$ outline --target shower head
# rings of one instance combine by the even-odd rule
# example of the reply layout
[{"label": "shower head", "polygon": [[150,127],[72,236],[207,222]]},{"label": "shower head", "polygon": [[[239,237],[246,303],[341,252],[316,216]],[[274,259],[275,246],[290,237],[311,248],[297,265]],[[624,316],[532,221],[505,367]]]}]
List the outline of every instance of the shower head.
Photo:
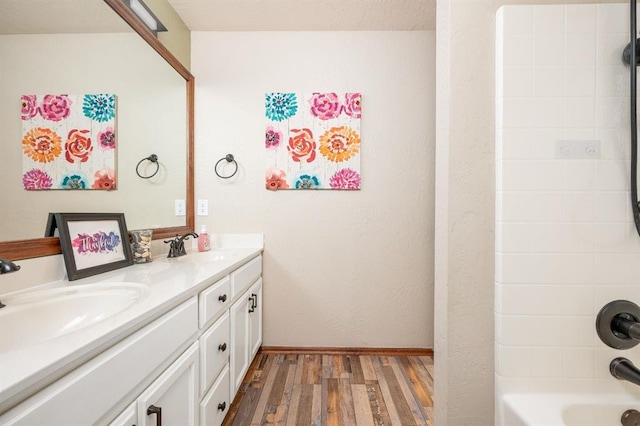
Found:
[{"label": "shower head", "polygon": [[[625,47],[623,51],[622,58],[623,62],[627,65],[629,65],[631,61],[631,43],[628,43],[626,47]],[[640,39],[637,39],[635,44],[636,54],[636,66],[640,65]]]}]

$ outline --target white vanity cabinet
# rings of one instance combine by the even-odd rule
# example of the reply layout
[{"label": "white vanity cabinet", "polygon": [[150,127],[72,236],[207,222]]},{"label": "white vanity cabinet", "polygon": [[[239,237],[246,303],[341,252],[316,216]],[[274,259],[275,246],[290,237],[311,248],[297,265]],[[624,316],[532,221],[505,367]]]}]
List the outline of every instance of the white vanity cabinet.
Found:
[{"label": "white vanity cabinet", "polygon": [[0,425],[84,425],[106,423],[105,417],[116,417],[110,414],[113,407],[121,404],[124,397],[133,394],[129,402],[140,392],[139,388],[156,372],[177,356],[179,350],[197,333],[198,316],[196,296],[187,301],[167,313],[158,319],[76,369],[0,416]]},{"label": "white vanity cabinet", "polygon": [[219,426],[226,415],[245,374],[262,341],[262,259],[259,255],[145,326],[1,415],[0,425],[45,425],[64,424],[73,425],[146,426],[165,425],[193,426],[198,425]]}]

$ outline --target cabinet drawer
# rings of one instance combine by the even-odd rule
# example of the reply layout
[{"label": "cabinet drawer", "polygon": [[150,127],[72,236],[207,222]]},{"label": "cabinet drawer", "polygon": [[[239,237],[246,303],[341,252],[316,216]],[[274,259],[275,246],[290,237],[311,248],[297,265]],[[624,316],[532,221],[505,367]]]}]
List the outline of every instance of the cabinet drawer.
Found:
[{"label": "cabinet drawer", "polygon": [[229,410],[230,403],[229,368],[227,364],[211,389],[203,399],[200,405],[200,424],[203,426],[220,426]]},{"label": "cabinet drawer", "polygon": [[0,425],[85,425],[94,424],[127,394],[131,392],[148,376],[165,362],[190,338],[197,332],[197,299],[194,297],[163,316],[33,396],[0,417]]},{"label": "cabinet drawer", "polygon": [[230,277],[225,277],[208,288],[199,294],[199,327],[202,328],[212,319],[218,315],[223,309],[227,308],[231,299],[230,288]]},{"label": "cabinet drawer", "polygon": [[232,296],[234,297],[240,294],[252,284],[260,277],[262,270],[262,256],[257,257],[237,270],[230,275],[231,280]]},{"label": "cabinet drawer", "polygon": [[203,394],[209,387],[225,364],[228,364],[230,349],[229,313],[225,312],[223,316],[217,321],[201,336],[200,353],[201,372],[200,383],[200,393]]}]

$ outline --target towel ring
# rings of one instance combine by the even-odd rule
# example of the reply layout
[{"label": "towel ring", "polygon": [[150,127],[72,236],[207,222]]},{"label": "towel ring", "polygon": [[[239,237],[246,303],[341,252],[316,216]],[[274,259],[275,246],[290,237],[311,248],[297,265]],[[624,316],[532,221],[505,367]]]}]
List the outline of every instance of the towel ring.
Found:
[{"label": "towel ring", "polygon": [[[214,167],[214,172],[215,170],[216,175],[222,179],[228,179],[232,177],[237,173],[238,169],[238,164],[235,160],[233,155],[231,154],[227,154],[226,156],[217,161]],[[224,160],[225,160],[229,163],[234,163],[235,167],[235,168],[232,174],[228,176],[222,176],[218,171],[218,165]]]},{"label": "towel ring", "polygon": [[[158,173],[159,169],[158,157],[156,154],[152,154],[148,157],[144,158],[138,162],[137,166],[136,167],[136,172],[139,177],[143,179],[148,179],[154,176]],[[155,163],[156,167],[155,171],[150,175],[146,176],[142,176],[139,170],[140,165],[145,161],[146,160],[147,160],[153,163]]]}]

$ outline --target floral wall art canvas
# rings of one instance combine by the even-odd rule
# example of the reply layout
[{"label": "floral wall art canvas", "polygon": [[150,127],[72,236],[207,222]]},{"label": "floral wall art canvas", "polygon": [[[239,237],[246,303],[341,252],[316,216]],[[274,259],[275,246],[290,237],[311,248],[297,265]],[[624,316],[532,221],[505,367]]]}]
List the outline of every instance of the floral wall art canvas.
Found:
[{"label": "floral wall art canvas", "polygon": [[60,95],[48,94],[44,95],[22,95],[21,102],[23,166],[22,182],[25,190],[76,189],[111,190],[116,189],[116,95],[110,94]]},{"label": "floral wall art canvas", "polygon": [[361,105],[361,93],[288,93],[276,92],[265,94],[266,123],[265,140],[267,162],[266,181],[266,188],[270,190],[293,189],[322,189],[359,190],[361,185],[360,164],[361,138],[360,133]]}]

